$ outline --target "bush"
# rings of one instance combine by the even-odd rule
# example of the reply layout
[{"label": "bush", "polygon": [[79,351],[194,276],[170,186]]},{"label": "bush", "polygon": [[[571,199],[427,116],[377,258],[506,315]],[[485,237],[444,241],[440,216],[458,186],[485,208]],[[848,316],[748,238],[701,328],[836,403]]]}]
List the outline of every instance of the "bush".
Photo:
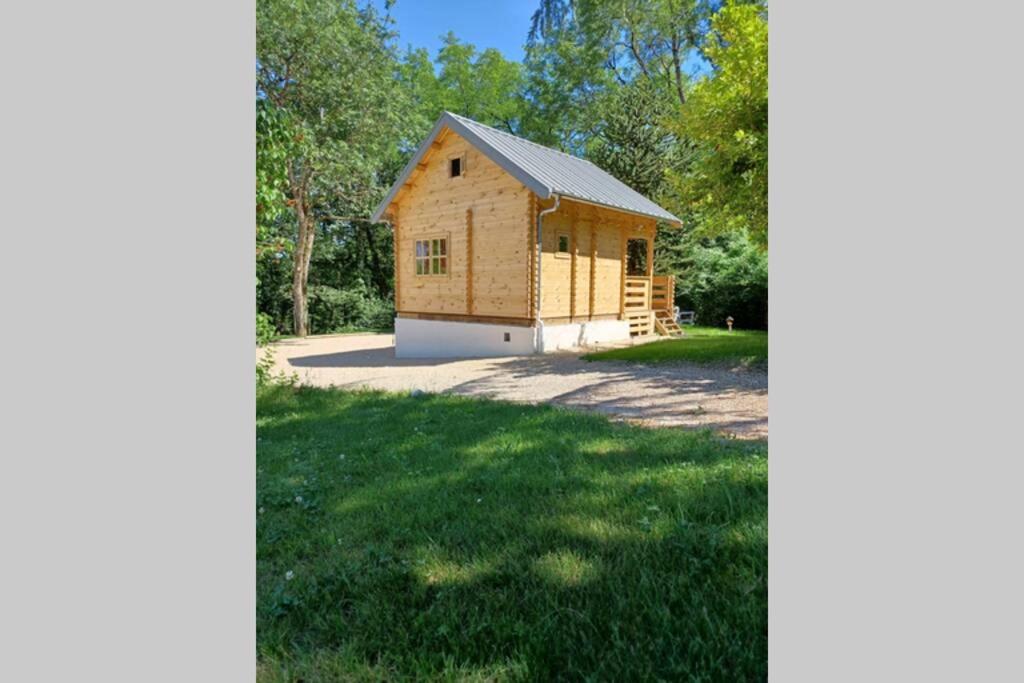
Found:
[{"label": "bush", "polygon": [[688,263],[676,282],[676,302],[683,310],[695,310],[698,324],[724,328],[726,317],[733,316],[736,327],[742,329],[767,329],[768,313],[768,273],[767,254],[752,242],[744,232],[736,232],[690,245]]},{"label": "bush", "polygon": [[312,332],[318,334],[344,331],[352,329],[386,329],[393,326],[394,309],[391,301],[379,299],[371,293],[360,282],[359,286],[343,290],[324,285],[314,285],[309,288],[309,315]]},{"label": "bush", "polygon": [[277,336],[276,329],[270,316],[262,312],[258,312],[256,318],[256,340],[257,346],[263,346],[273,341]]}]

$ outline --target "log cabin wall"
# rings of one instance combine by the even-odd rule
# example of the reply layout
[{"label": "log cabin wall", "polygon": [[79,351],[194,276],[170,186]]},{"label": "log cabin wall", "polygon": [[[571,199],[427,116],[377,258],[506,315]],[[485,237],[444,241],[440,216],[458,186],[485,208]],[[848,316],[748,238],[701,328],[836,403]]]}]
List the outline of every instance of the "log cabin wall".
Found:
[{"label": "log cabin wall", "polygon": [[[435,143],[433,148],[396,198],[392,213],[397,219],[396,306],[399,314],[425,314],[484,319],[505,318],[525,320],[530,318],[530,262],[529,243],[531,191],[454,132],[446,131]],[[415,241],[437,237],[447,237],[448,275],[417,275],[415,265]],[[450,161],[453,157],[461,160],[462,174],[454,179],[450,174]]]},{"label": "log cabin wall", "polygon": [[[629,238],[647,238],[652,255],[656,224],[652,219],[563,199],[557,212],[545,216],[543,220],[542,285],[542,318],[549,322],[582,321],[592,319],[618,319],[621,314],[625,242]],[[540,210],[554,204],[550,199],[537,202]],[[559,246],[565,246],[568,242],[568,253],[559,250]]]}]

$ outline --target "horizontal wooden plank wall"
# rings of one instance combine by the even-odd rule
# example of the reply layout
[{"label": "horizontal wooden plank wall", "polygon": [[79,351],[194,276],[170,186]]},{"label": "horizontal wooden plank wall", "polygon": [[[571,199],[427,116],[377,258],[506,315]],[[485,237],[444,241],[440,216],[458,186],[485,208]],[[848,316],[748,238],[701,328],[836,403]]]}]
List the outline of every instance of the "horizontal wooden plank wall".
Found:
[{"label": "horizontal wooden plank wall", "polygon": [[[402,217],[396,248],[397,309],[401,313],[427,313],[465,316],[471,311],[474,316],[522,318],[529,317],[529,246],[522,236],[529,228],[530,191],[455,133],[448,131],[432,149],[392,205],[390,213]],[[448,276],[423,276],[415,273],[415,240],[442,236],[448,238]],[[449,178],[449,158],[462,156],[466,160],[462,177]]]},{"label": "horizontal wooden plank wall", "polygon": [[[587,204],[563,199],[557,212],[545,216],[543,220],[542,285],[542,317],[546,320],[582,320],[606,318],[620,318],[624,315],[623,302],[624,249],[627,239],[637,237],[648,238],[649,255],[653,253],[653,238],[656,228],[654,220]],[[570,237],[570,255],[557,256],[559,234]],[[538,211],[554,204],[551,200],[539,201]]]},{"label": "horizontal wooden plank wall", "polygon": [[411,319],[447,321],[509,325],[531,327],[534,320],[522,317],[488,316],[423,312],[403,311],[401,317]]}]

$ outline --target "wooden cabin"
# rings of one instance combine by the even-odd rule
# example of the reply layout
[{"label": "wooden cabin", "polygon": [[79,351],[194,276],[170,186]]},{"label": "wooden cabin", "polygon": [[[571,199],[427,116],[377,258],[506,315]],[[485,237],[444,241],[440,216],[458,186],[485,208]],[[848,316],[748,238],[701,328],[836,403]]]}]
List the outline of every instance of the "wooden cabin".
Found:
[{"label": "wooden cabin", "polygon": [[679,219],[589,162],[447,112],[443,114],[372,216],[375,221],[387,220],[393,227],[395,250],[396,355],[400,357],[437,357],[519,355],[624,341],[639,335],[680,334],[673,315],[673,277],[654,274],[654,238],[659,225],[680,226]]}]

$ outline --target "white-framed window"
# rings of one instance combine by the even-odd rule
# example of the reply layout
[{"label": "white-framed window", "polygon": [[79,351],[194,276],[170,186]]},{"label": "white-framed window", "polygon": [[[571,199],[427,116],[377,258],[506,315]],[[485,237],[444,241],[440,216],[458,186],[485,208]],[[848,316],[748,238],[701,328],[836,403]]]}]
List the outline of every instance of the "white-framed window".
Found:
[{"label": "white-framed window", "polygon": [[448,274],[449,262],[448,240],[447,236],[437,236],[415,241],[415,275],[444,276]]}]

